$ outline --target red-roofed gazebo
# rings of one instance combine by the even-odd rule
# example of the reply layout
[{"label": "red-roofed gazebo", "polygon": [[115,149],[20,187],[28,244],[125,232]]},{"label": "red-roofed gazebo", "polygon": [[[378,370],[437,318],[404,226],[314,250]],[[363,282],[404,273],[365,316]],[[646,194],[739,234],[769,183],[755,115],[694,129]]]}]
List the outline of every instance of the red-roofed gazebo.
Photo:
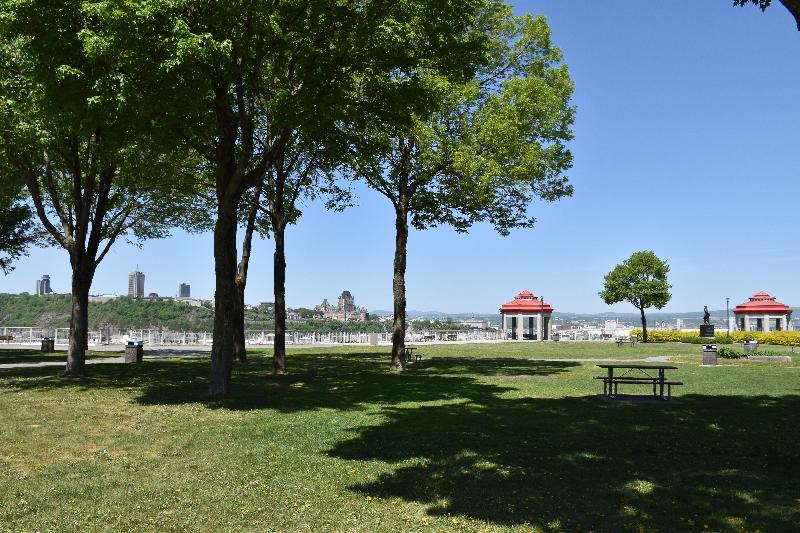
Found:
[{"label": "red-roofed gazebo", "polygon": [[791,330],[791,320],[792,308],[782,303],[776,301],[776,298],[767,293],[762,291],[749,298],[749,301],[736,306],[733,311],[736,317],[737,329],[741,331],[772,331]]},{"label": "red-roofed gazebo", "polygon": [[536,297],[529,290],[523,290],[514,299],[502,305],[500,309],[501,315],[501,327],[504,339],[521,340],[549,340],[550,320],[554,309],[540,297]]}]

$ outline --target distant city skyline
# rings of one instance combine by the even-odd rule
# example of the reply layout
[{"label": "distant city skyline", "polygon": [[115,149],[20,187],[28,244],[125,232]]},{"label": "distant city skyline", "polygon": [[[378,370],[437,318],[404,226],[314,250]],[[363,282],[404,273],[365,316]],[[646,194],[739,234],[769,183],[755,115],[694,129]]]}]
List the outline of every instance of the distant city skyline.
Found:
[{"label": "distant city skyline", "polygon": [[[664,311],[685,312],[724,308],[726,296],[734,306],[763,290],[789,305],[800,305],[800,284],[797,277],[800,249],[792,238],[800,179],[796,160],[796,126],[800,121],[800,71],[796,66],[797,33],[785,9],[733,8],[730,2],[577,2],[545,0],[516,3],[516,11],[545,14],[551,23],[553,41],[561,47],[575,83],[576,116],[573,169],[568,173],[576,196],[553,204],[533,204],[537,226],[502,239],[484,224],[463,235],[446,228],[410,233],[407,278],[408,308],[453,313],[496,313],[499,306],[524,289],[543,296],[559,312],[634,312],[631,305],[606,306],[597,295],[606,273],[636,250],[650,249],[669,263],[673,298]],[[302,219],[287,230],[287,304],[292,307],[315,307],[323,297],[347,287],[367,309],[392,309],[393,208],[378,193],[356,184],[357,205],[341,213],[328,213],[319,202],[304,202]],[[191,278],[194,298],[211,299],[215,292],[212,235],[175,232],[173,238],[145,243],[142,249],[119,242],[99,267],[91,293],[125,294],[122,280],[136,262],[147,275],[148,289],[161,295],[174,294],[177,283]],[[67,255],[58,249],[35,249],[10,275],[0,278],[0,292],[31,292],[38,272],[48,272],[58,292],[69,292],[70,273]],[[272,301],[272,239],[254,241],[246,302]]]}]

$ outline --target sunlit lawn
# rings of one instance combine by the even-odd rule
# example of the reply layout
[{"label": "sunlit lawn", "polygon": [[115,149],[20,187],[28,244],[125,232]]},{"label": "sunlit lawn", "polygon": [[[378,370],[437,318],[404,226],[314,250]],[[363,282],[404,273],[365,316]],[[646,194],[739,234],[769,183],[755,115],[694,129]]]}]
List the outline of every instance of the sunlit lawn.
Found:
[{"label": "sunlit lawn", "polygon": [[[425,358],[402,375],[388,373],[387,347],[291,350],[289,376],[271,377],[268,357],[255,353],[248,365],[236,365],[232,398],[213,404],[205,400],[208,363],[203,360],[147,361],[138,365],[90,365],[91,378],[81,382],[60,377],[60,368],[0,370],[0,528],[15,531],[53,530],[456,531],[534,530],[555,531],[791,531],[800,523],[800,450],[796,433],[800,416],[800,368],[793,365],[727,361],[717,368],[700,367],[700,346],[671,344],[630,347],[590,343],[425,346]],[[684,382],[673,405],[612,404],[595,397],[602,386],[590,378],[600,370],[581,358],[624,358],[670,356],[680,364],[671,376]],[[574,359],[570,361],[536,361],[528,359]]]}]

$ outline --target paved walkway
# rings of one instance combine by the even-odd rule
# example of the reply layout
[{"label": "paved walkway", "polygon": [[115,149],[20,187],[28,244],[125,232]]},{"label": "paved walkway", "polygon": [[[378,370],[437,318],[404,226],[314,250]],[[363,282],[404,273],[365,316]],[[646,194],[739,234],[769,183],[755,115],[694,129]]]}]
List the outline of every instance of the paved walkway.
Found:
[{"label": "paved walkway", "polygon": [[[208,358],[209,354],[196,353],[189,350],[183,350],[164,349],[160,350],[150,350],[150,354],[144,356],[145,360],[167,359],[174,358],[184,358],[193,359]],[[65,364],[65,359],[60,361],[44,361],[25,363],[8,363],[0,364],[0,369],[32,368],[41,367],[63,367]],[[114,357],[91,357],[86,359],[86,364],[97,364],[124,363],[124,356],[116,356]]]}]

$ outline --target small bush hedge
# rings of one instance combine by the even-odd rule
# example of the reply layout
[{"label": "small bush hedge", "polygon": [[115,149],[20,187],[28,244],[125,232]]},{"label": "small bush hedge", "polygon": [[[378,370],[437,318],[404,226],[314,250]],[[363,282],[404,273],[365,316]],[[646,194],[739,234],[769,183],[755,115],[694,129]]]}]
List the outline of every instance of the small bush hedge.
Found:
[{"label": "small bush hedge", "polygon": [[[725,333],[717,333],[714,339],[700,337],[698,332],[692,332],[672,330],[648,330],[648,342],[678,342],[698,344],[716,343],[721,344],[741,343],[747,340],[756,340],[761,344],[766,344],[788,346],[800,346],[800,331],[753,332],[733,331],[729,339]],[[630,332],[642,339],[642,329],[635,329]]]},{"label": "small bush hedge", "polygon": [[[697,344],[708,344],[712,343],[721,344],[730,344],[733,342],[732,338],[728,338],[725,334],[716,334],[714,339],[702,337],[699,336],[699,332],[686,332],[674,330],[648,330],[648,342],[677,342]],[[642,339],[642,333],[641,329],[635,329],[631,331],[631,335],[637,335],[639,339]]]},{"label": "small bush hedge", "polygon": [[720,347],[717,352],[718,356],[727,359],[738,359],[748,357],[771,356],[786,356],[788,353],[774,350],[757,350],[749,352],[744,352],[728,347]]}]

